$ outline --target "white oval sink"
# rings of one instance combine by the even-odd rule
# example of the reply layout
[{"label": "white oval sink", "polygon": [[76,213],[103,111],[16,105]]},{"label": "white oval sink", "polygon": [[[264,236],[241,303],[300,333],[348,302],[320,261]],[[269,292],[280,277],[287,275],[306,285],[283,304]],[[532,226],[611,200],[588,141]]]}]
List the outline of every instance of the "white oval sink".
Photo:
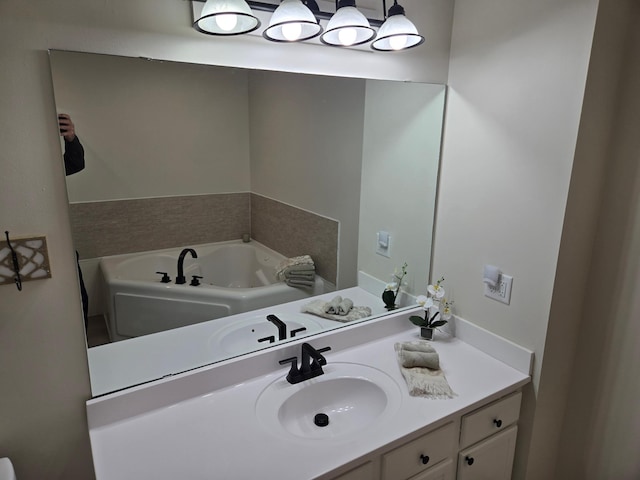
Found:
[{"label": "white oval sink", "polygon": [[[252,351],[269,346],[271,343],[267,340],[263,342],[258,342],[259,339],[274,336],[274,342],[278,343],[278,328],[270,322],[263,315],[233,322],[217,331],[209,338],[209,348],[216,352],[223,352],[229,355],[235,355]],[[280,319],[287,325],[287,339],[290,339],[290,331],[301,328],[307,329],[296,334],[294,338],[299,338],[321,330],[321,325],[311,318],[295,317],[288,315],[279,315]]]},{"label": "white oval sink", "polygon": [[[293,438],[345,440],[366,430],[378,427],[397,410],[400,404],[401,394],[398,384],[387,374],[375,368],[360,364],[348,363],[328,363],[324,368],[324,375],[294,385],[290,384],[283,378],[271,383],[259,396],[256,406],[256,413],[260,421],[268,431]],[[322,420],[317,414],[328,416],[328,424],[324,426]]]}]

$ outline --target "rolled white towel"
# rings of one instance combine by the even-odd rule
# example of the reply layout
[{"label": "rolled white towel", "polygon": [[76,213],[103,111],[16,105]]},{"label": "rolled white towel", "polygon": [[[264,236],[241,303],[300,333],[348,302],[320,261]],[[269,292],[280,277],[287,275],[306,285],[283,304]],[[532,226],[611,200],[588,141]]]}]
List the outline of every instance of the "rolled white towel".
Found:
[{"label": "rolled white towel", "polygon": [[406,368],[422,367],[436,370],[440,368],[439,361],[439,356],[435,349],[431,345],[426,342],[420,341],[415,342],[408,342],[400,343],[397,348],[398,356],[402,366]]},{"label": "rolled white towel", "polygon": [[327,303],[325,309],[325,313],[337,315],[339,311],[339,306],[342,301],[342,297],[338,295],[339,296],[335,296],[332,300]]},{"label": "rolled white towel", "polygon": [[351,310],[353,307],[353,302],[352,300],[348,298],[344,298],[338,305],[338,312],[337,310],[338,315],[347,315]]},{"label": "rolled white towel", "polygon": [[405,342],[401,344],[402,350],[414,351],[418,352],[431,353],[436,352],[435,348],[427,341],[418,340],[418,341]]}]

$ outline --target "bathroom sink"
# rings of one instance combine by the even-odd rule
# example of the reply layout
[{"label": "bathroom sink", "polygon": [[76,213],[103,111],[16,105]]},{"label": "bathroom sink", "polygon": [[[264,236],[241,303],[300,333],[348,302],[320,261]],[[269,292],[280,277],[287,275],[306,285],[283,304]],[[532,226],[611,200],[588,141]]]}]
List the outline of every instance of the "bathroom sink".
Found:
[{"label": "bathroom sink", "polygon": [[[216,352],[223,352],[230,355],[235,355],[256,350],[270,345],[270,341],[258,342],[259,339],[274,336],[274,342],[278,342],[278,329],[263,316],[259,316],[237,321],[224,326],[209,338],[209,348]],[[290,339],[290,331],[306,327],[306,330],[297,333],[294,338],[300,338],[304,336],[321,330],[321,324],[310,318],[280,315],[280,319],[287,325],[287,339]]]},{"label": "bathroom sink", "polygon": [[324,375],[293,385],[288,383],[284,377],[273,382],[260,394],[256,404],[256,413],[259,420],[269,432],[295,439],[318,439],[347,440],[356,435],[361,435],[363,431],[383,426],[385,421],[399,408],[401,396],[399,386],[392,378],[382,371],[365,365],[352,363],[329,363],[324,368]]}]

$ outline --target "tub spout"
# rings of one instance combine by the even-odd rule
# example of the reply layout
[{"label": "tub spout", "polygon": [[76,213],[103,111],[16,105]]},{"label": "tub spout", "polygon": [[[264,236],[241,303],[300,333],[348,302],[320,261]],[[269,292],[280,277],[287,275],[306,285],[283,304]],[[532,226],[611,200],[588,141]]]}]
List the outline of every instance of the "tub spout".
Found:
[{"label": "tub spout", "polygon": [[184,259],[187,253],[190,253],[193,258],[198,258],[196,253],[194,249],[190,248],[186,248],[181,251],[178,259],[177,268],[177,275],[175,283],[178,284],[186,284],[186,279],[184,275]]}]

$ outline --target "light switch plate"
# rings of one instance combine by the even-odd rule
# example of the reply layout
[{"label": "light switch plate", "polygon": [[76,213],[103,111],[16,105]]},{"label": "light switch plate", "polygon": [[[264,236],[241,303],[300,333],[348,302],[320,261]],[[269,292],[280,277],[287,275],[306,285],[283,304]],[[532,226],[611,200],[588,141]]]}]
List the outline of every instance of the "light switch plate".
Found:
[{"label": "light switch plate", "polygon": [[376,237],[376,253],[385,257],[390,258],[391,256],[391,236],[388,232],[384,231],[378,231]]}]

